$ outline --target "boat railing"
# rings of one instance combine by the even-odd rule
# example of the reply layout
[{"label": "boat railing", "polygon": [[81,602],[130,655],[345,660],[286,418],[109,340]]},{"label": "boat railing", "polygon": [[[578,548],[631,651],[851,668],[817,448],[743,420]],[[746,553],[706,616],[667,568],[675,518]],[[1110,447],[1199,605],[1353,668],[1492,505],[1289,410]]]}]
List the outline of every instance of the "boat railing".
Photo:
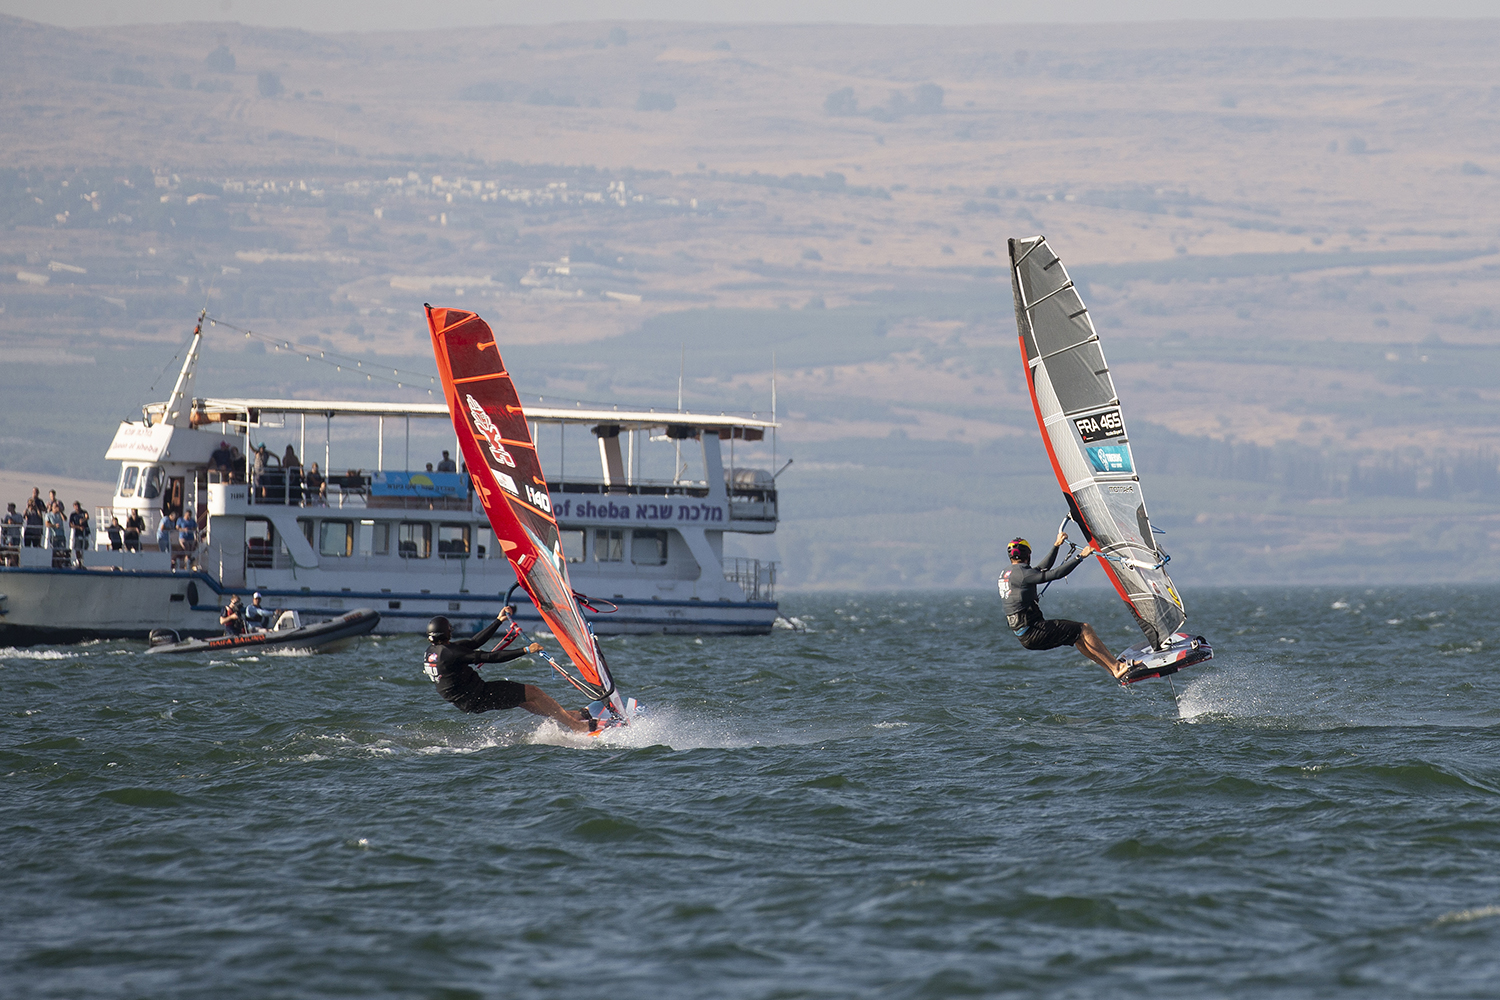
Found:
[{"label": "boat railing", "polygon": [[744,592],[747,600],[756,601],[770,601],[775,599],[776,571],[779,564],[775,561],[765,561],[748,557],[727,557],[724,561],[724,579],[739,585]]}]

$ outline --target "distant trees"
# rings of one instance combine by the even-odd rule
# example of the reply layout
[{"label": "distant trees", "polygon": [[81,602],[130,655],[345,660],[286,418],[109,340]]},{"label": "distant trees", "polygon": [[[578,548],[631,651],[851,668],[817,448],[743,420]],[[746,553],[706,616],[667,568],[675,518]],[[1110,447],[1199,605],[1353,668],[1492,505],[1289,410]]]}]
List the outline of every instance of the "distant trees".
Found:
[{"label": "distant trees", "polygon": [[928,115],[941,113],[945,92],[941,86],[929,82],[917,85],[909,95],[902,91],[892,91],[885,104],[860,111],[855,93],[851,87],[842,88],[829,94],[824,100],[824,112],[833,117],[848,117],[860,115],[879,121],[895,121],[910,115]]},{"label": "distant trees", "polygon": [[674,95],[668,93],[647,91],[642,90],[639,95],[636,104],[636,111],[658,111],[669,112],[675,109],[677,103]]},{"label": "distant trees", "polygon": [[280,80],[279,75],[273,72],[262,70],[257,75],[257,85],[259,94],[266,98],[275,98],[284,92],[284,88]]},{"label": "distant trees", "polygon": [[236,59],[227,46],[221,45],[210,53],[205,59],[205,65],[208,70],[215,73],[228,74],[233,73],[236,68]]}]

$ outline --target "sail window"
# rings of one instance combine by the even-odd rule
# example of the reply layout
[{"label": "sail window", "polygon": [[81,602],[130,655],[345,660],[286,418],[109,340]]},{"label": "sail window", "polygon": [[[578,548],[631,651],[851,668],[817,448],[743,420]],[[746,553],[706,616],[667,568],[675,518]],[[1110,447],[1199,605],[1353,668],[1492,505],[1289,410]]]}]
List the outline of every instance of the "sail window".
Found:
[{"label": "sail window", "polygon": [[431,554],[431,524],[424,522],[402,522],[398,529],[398,553],[401,558],[429,558]]},{"label": "sail window", "polygon": [[118,494],[121,498],[134,496],[140,471],[139,467],[125,464],[122,468]]},{"label": "sail window", "polygon": [[146,499],[153,499],[160,495],[164,478],[164,470],[159,466],[152,466],[146,472],[139,496]]},{"label": "sail window", "polygon": [[632,533],[631,552],[631,562],[636,565],[663,565],[667,562],[668,544],[668,533],[664,530],[649,530],[637,529]]},{"label": "sail window", "polygon": [[347,521],[325,521],[319,524],[319,556],[346,557],[353,555],[354,535],[352,523]]},{"label": "sail window", "polygon": [[470,526],[458,524],[440,524],[438,530],[438,553],[440,558],[468,558],[470,553]]},{"label": "sail window", "polygon": [[254,569],[273,569],[275,550],[274,530],[269,520],[261,518],[247,518],[245,522],[246,552],[246,567]]},{"label": "sail window", "polygon": [[584,563],[586,552],[585,531],[580,529],[561,529],[559,533],[562,547],[568,563]]},{"label": "sail window", "polygon": [[596,562],[623,562],[624,556],[624,531],[620,529],[595,529],[594,553]]}]

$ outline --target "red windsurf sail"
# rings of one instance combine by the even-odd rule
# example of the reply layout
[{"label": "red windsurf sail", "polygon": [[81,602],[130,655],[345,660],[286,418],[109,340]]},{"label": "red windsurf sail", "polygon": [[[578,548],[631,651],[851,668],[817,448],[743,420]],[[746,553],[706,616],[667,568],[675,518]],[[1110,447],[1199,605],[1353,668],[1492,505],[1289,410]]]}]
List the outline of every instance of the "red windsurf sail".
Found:
[{"label": "red windsurf sail", "polygon": [[607,700],[624,712],[604,657],[575,600],[547,486],[524,411],[489,326],[473,312],[428,306],[426,311],[437,363],[447,402],[467,468],[500,545],[531,600],[580,675],[583,690],[597,700]]}]

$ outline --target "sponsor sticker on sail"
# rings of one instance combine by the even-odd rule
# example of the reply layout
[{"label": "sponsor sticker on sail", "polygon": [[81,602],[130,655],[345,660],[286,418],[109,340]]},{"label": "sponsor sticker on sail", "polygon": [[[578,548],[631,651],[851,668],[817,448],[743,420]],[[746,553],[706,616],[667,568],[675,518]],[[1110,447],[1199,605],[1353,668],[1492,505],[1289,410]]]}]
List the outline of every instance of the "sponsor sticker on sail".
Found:
[{"label": "sponsor sticker on sail", "polygon": [[[467,407],[477,429],[486,440],[490,454],[497,463],[513,468],[517,467],[516,462],[505,447],[499,430],[482,406],[472,395],[465,395]],[[512,493],[518,494],[513,483],[508,487]]]},{"label": "sponsor sticker on sail", "polygon": [[1074,423],[1083,441],[1090,442],[1121,436],[1124,429],[1121,411],[1117,408],[1111,410],[1086,416],[1075,418]]}]

